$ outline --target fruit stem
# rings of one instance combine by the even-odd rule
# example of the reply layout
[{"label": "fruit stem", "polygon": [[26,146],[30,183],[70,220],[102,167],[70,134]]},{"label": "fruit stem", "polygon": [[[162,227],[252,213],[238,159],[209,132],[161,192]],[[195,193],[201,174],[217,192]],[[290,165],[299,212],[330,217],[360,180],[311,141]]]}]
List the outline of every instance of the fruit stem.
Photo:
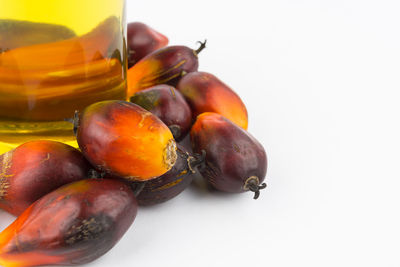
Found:
[{"label": "fruit stem", "polygon": [[103,179],[106,175],[106,173],[104,172],[98,172],[98,171],[94,169],[90,169],[88,173],[88,178],[91,179]]},{"label": "fruit stem", "polygon": [[260,184],[259,179],[259,178],[255,176],[252,176],[248,178],[245,183],[244,189],[247,190],[251,191],[255,193],[254,198],[255,200],[259,198],[260,194],[260,190],[265,189],[267,186],[267,184],[265,183]]},{"label": "fruit stem", "polygon": [[207,40],[207,39],[203,42],[199,41],[196,43],[200,43],[200,47],[196,50],[195,51],[195,52],[197,55],[203,50],[206,48]]},{"label": "fruit stem", "polygon": [[189,156],[187,160],[188,160],[188,166],[192,173],[196,173],[195,169],[203,169],[205,166],[206,153],[204,149],[203,151],[202,149],[201,154],[196,153],[192,156]]}]

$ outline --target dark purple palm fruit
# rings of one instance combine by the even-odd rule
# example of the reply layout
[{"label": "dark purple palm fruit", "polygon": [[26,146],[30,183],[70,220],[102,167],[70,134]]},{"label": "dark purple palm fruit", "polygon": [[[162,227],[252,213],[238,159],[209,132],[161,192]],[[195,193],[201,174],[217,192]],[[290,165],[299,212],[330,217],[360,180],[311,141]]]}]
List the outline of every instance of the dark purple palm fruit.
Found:
[{"label": "dark purple palm fruit", "polygon": [[138,92],[133,96],[131,97],[130,102],[134,103],[151,112],[163,121],[170,129],[175,139],[180,140],[184,138],[190,129],[192,122],[192,113],[190,108],[186,101],[179,91],[177,91],[174,87],[167,85],[158,85],[148,89]]},{"label": "dark purple palm fruit", "polygon": [[131,182],[130,184],[135,193],[139,205],[144,206],[154,205],[165,202],[175,197],[185,190],[191,183],[198,168],[201,169],[204,162],[205,156],[204,152],[201,154],[194,154],[192,157],[187,150],[178,144],[177,155],[178,153],[178,158],[173,168],[165,174],[155,179],[145,182]]},{"label": "dark purple palm fruit", "polygon": [[129,55],[128,60],[129,67],[131,67],[140,60],[144,57],[153,52],[168,45],[169,41],[167,37],[160,33],[156,31],[147,25],[143,23],[139,22],[133,22],[128,24],[127,31],[128,39],[127,39]]},{"label": "dark purple palm fruit", "polygon": [[267,158],[266,153],[262,145],[253,137],[249,133],[221,115],[215,113],[207,112],[198,116],[196,121],[191,130],[190,134],[194,152],[198,152],[204,150],[206,153],[206,166],[201,172],[204,178],[215,188],[221,191],[236,193],[251,191],[255,193],[254,199],[259,198],[260,190],[266,187],[264,181],[267,169]]}]

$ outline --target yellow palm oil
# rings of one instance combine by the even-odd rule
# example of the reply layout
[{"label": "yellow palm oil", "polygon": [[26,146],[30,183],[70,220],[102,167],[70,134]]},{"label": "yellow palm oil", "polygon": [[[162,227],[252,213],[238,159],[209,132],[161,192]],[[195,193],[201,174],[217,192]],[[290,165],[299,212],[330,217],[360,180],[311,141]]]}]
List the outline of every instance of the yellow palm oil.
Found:
[{"label": "yellow palm oil", "polygon": [[94,102],[113,99],[126,99],[126,51],[125,0],[20,0],[16,1],[0,0],[0,154],[27,141],[38,139],[50,139],[76,145],[75,137],[73,133],[73,125],[65,120],[73,117],[75,110],[81,110]]}]

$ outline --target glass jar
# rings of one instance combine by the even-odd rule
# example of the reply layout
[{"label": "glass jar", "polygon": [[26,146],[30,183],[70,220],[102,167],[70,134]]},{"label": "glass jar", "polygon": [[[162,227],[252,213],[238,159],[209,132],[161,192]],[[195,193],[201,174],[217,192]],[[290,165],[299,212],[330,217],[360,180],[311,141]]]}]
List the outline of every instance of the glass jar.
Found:
[{"label": "glass jar", "polygon": [[73,117],[75,110],[81,110],[91,103],[111,99],[126,99],[126,43],[125,0],[20,0],[16,1],[0,0],[0,154],[27,141],[38,139],[50,139],[75,145],[72,123],[65,121]]}]

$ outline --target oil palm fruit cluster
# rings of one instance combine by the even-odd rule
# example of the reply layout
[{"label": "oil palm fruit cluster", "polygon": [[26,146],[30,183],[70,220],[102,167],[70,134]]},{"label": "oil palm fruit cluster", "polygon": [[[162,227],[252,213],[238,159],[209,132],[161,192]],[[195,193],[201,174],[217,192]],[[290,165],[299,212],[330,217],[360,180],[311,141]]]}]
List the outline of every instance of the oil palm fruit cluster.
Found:
[{"label": "oil palm fruit cluster", "polygon": [[[80,265],[93,261],[106,253],[120,240],[133,223],[139,206],[155,205],[169,200],[177,196],[189,186],[197,172],[216,190],[232,193],[253,192],[255,200],[259,197],[260,191],[266,187],[267,157],[263,147],[248,131],[248,116],[245,104],[231,88],[213,74],[199,71],[199,53],[206,48],[206,42],[200,42],[199,47],[194,49],[184,46],[167,46],[169,39],[145,24],[136,22],[128,24],[128,78],[127,99],[98,102],[76,112],[73,122],[79,149],[57,142],[48,140],[30,141],[0,156],[0,208],[18,217],[13,223],[0,233],[0,266]],[[191,147],[185,147],[180,142],[189,135]],[[96,41],[97,35],[85,37],[88,43]],[[27,60],[41,55],[27,55]],[[56,63],[49,59],[49,66]],[[67,41],[59,45],[69,45]]]}]

